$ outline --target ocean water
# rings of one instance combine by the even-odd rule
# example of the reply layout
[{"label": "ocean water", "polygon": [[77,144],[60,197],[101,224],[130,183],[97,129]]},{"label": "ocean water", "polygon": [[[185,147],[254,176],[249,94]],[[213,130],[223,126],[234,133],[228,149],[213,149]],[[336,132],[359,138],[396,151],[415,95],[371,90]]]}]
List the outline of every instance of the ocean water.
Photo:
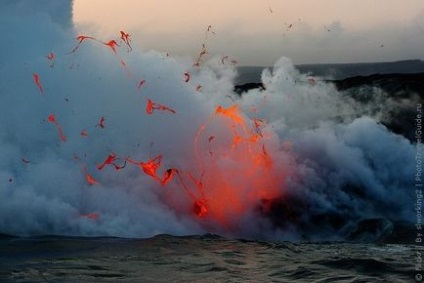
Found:
[{"label": "ocean water", "polygon": [[64,237],[37,237],[23,238],[3,237],[0,241],[0,282],[414,282],[417,249],[414,245],[398,244],[371,244],[334,242],[306,243],[255,241],[228,239],[214,235],[176,237],[168,235],[159,235],[154,237],[145,239]]}]

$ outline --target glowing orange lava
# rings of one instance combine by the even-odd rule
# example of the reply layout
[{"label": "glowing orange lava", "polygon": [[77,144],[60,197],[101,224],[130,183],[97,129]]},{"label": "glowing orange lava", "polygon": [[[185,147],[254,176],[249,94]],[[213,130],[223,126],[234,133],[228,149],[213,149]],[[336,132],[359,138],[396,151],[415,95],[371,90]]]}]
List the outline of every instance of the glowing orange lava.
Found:
[{"label": "glowing orange lava", "polygon": [[[197,189],[197,195],[188,190],[186,183],[182,182],[185,191],[194,200],[193,209],[194,214],[213,222],[217,222],[220,226],[231,230],[237,223],[238,219],[258,204],[260,200],[279,196],[278,184],[282,182],[283,174],[278,174],[273,163],[273,159],[267,146],[267,136],[264,132],[266,124],[264,119],[256,118],[250,119],[241,112],[235,103],[229,107],[217,106],[213,114],[206,123],[200,126],[195,137],[195,152],[198,168],[202,173],[202,182],[196,183],[194,179],[192,182]],[[247,127],[248,122],[251,126],[248,132]],[[212,129],[219,129],[214,133]]]},{"label": "glowing orange lava", "polygon": [[86,181],[91,185],[96,185],[100,183],[92,177],[88,172],[86,168],[84,166],[83,171],[85,175]]},{"label": "glowing orange lava", "polygon": [[33,78],[34,82],[38,88],[41,94],[42,92],[43,94],[43,89],[42,84],[41,84],[39,75],[37,73],[33,73]]},{"label": "glowing orange lava", "polygon": [[197,216],[202,217],[206,216],[208,212],[208,210],[204,201],[200,200],[196,200],[193,205],[193,211]]},{"label": "glowing orange lava", "polygon": [[176,113],[176,111],[164,105],[153,102],[151,99],[147,99],[146,112],[149,115],[153,114],[154,109],[155,110],[168,111],[174,114]]},{"label": "glowing orange lava", "polygon": [[63,132],[61,125],[57,121],[54,114],[52,114],[48,116],[48,121],[56,125],[56,126],[58,130],[60,139],[62,142],[66,142],[66,137]]},{"label": "glowing orange lava", "polygon": [[[250,117],[242,111],[230,93],[231,105],[217,105],[209,114],[209,118],[204,121],[200,121],[201,125],[197,130],[193,138],[194,151],[188,154],[188,162],[169,161],[171,165],[163,164],[163,152],[157,153],[155,157],[139,161],[133,159],[129,157],[119,157],[114,153],[107,154],[102,163],[96,165],[98,170],[102,170],[107,166],[120,170],[125,168],[127,163],[138,166],[143,174],[154,180],[152,184],[158,187],[166,187],[160,192],[167,196],[172,195],[178,200],[183,199],[184,210],[180,206],[174,205],[175,211],[194,215],[200,218],[202,223],[211,224],[228,229],[236,228],[240,218],[259,204],[262,199],[270,199],[280,196],[279,184],[283,183],[284,173],[277,170],[273,147],[265,119],[255,117],[259,113],[254,105],[252,110],[254,117]],[[75,53],[85,40],[92,40],[104,48],[110,48],[112,52],[111,56],[117,56],[122,66],[126,67],[125,62],[118,56],[118,43],[113,39],[107,42],[100,41],[90,36],[81,35],[76,38],[78,43],[70,53]],[[168,106],[154,102],[152,99],[146,98],[145,112],[149,115],[153,114],[155,110],[169,112],[176,115],[173,105]],[[90,185],[96,185],[101,184],[88,173],[86,165],[91,163],[83,163],[75,153],[75,158],[81,165],[85,180]],[[120,31],[120,44],[126,46],[128,53],[132,50],[130,35],[124,31]],[[48,118],[48,122],[55,124],[58,130],[61,142],[67,141],[61,126],[56,119],[55,115],[51,114]],[[199,67],[203,57],[208,53],[204,43],[193,66]],[[42,94],[43,88],[37,73],[33,73],[33,81]],[[94,220],[99,219],[99,214],[94,212],[80,215],[85,218]],[[105,117],[101,116],[96,126],[105,129]],[[187,70],[184,74],[184,82],[188,83],[192,77]],[[227,60],[234,64],[238,63],[226,56],[221,59],[222,64],[226,64]],[[47,57],[53,66],[56,55],[52,52]],[[147,82],[141,78],[137,85],[138,90]],[[88,137],[87,131],[83,128],[78,135]],[[109,168],[101,172],[97,171],[95,176],[100,178]],[[209,25],[205,36],[209,33],[215,34]],[[198,85],[193,90],[200,91],[202,86]],[[22,158],[22,162],[26,164],[31,162]],[[90,132],[91,137],[88,142],[96,136]],[[174,204],[169,200],[170,207]],[[132,81],[134,87],[137,81]],[[180,113],[174,117],[182,116]],[[145,90],[149,91],[150,85]],[[316,81],[308,81],[312,84]],[[103,133],[108,131],[97,131]]]},{"label": "glowing orange lava", "polygon": [[127,48],[128,53],[129,52],[133,50],[132,49],[130,42],[131,42],[130,34],[127,33],[123,31],[120,31],[120,35],[121,35],[120,37],[122,41],[126,44]]}]

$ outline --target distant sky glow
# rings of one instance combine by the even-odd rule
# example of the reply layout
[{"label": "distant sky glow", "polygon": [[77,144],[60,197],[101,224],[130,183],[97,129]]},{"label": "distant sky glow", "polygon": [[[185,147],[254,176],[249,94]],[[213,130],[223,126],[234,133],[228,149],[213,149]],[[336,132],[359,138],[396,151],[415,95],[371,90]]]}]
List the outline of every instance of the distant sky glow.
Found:
[{"label": "distant sky glow", "polygon": [[120,1],[108,0],[74,0],[74,20],[80,31],[89,32],[106,37],[115,34],[121,30],[128,30],[139,47],[145,50],[153,49],[177,55],[187,55],[194,56],[205,39],[205,31],[210,24],[215,34],[208,37],[207,44],[211,54],[229,55],[237,58],[241,65],[269,65],[282,56],[290,57],[297,64],[305,63],[387,61],[410,59],[423,59],[424,33],[424,0],[369,0],[360,2],[352,0],[231,0],[199,1],[187,0],[172,1],[164,0],[124,0]]}]

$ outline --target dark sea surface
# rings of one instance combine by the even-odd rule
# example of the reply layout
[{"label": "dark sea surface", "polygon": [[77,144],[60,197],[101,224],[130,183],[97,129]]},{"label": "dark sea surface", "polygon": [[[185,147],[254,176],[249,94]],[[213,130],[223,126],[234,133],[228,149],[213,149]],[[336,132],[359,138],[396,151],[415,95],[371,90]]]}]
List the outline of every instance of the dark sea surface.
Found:
[{"label": "dark sea surface", "polygon": [[148,239],[57,237],[34,237],[26,238],[4,237],[0,238],[0,282],[180,282],[414,282],[417,249],[416,245],[395,244],[331,243],[301,243],[253,241],[228,239],[213,235],[176,237],[168,235],[159,235]]}]

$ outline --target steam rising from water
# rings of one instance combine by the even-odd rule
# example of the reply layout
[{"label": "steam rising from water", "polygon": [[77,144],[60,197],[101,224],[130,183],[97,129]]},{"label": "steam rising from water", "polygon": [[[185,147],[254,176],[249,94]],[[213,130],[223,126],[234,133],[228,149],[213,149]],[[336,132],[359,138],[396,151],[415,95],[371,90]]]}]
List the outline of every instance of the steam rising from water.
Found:
[{"label": "steam rising from water", "polygon": [[[42,11],[20,17],[19,3],[30,5],[29,0],[6,5],[0,19],[0,28],[6,39],[0,50],[2,84],[0,110],[0,232],[25,235],[41,234],[102,235],[133,237],[146,237],[161,233],[179,235],[212,232],[234,237],[281,238],[292,239],[309,232],[312,239],[336,234],[342,236],[358,219],[383,217],[393,220],[411,220],[409,187],[413,180],[413,166],[414,146],[404,138],[391,133],[377,121],[378,111],[367,111],[372,116],[364,116],[365,111],[356,103],[337,92],[333,86],[322,82],[309,85],[307,76],[299,73],[287,58],[279,59],[272,70],[264,70],[262,76],[266,91],[252,90],[239,99],[233,92],[236,69],[230,64],[222,64],[221,58],[208,55],[198,68],[192,68],[194,58],[177,58],[153,51],[145,51],[136,46],[130,54],[122,46],[118,53],[126,63],[125,69],[111,51],[99,42],[84,42],[75,54],[68,54],[76,44],[74,39],[79,33],[69,26],[65,27]],[[162,153],[165,168],[181,168],[200,178],[204,168],[205,192],[209,198],[222,198],[228,216],[223,222],[221,213],[216,212],[217,218],[200,218],[192,213],[192,201],[176,179],[164,188],[133,165],[117,172],[112,166],[100,171],[95,167],[113,152],[122,157],[146,160]],[[266,152],[272,159],[272,168],[267,171],[252,172],[244,156],[250,151],[235,154],[228,139],[232,129],[224,119],[212,118],[218,105],[229,108],[232,104],[236,102],[247,125],[251,126],[255,117],[266,120],[263,130]],[[145,110],[147,97],[170,106],[177,114],[162,112],[147,116]],[[46,118],[53,113],[67,136],[67,142],[60,142],[56,128]],[[83,166],[101,185],[88,185],[82,170]],[[34,72],[39,74],[44,91],[40,94],[31,77]],[[283,213],[277,214],[271,207],[274,200],[282,200]],[[218,137],[210,143],[215,154],[213,159],[207,151],[207,138],[211,135]],[[53,50],[57,57],[53,68],[45,57]],[[194,139],[205,122],[207,126],[197,145]],[[224,183],[230,183],[236,192],[220,191]],[[195,156],[195,146],[199,147],[202,162],[200,166]],[[100,216],[97,220],[80,216],[94,212]],[[105,129],[97,125],[100,117],[105,117]],[[190,70],[190,82],[184,82],[184,73]],[[137,90],[139,79],[144,79],[146,84]],[[82,128],[88,132],[87,139],[80,135]],[[217,208],[221,201],[211,200]],[[241,202],[241,214],[235,212]],[[45,1],[47,7],[56,1]],[[236,201],[229,200],[234,192]],[[201,84],[201,93],[195,89]]]}]

